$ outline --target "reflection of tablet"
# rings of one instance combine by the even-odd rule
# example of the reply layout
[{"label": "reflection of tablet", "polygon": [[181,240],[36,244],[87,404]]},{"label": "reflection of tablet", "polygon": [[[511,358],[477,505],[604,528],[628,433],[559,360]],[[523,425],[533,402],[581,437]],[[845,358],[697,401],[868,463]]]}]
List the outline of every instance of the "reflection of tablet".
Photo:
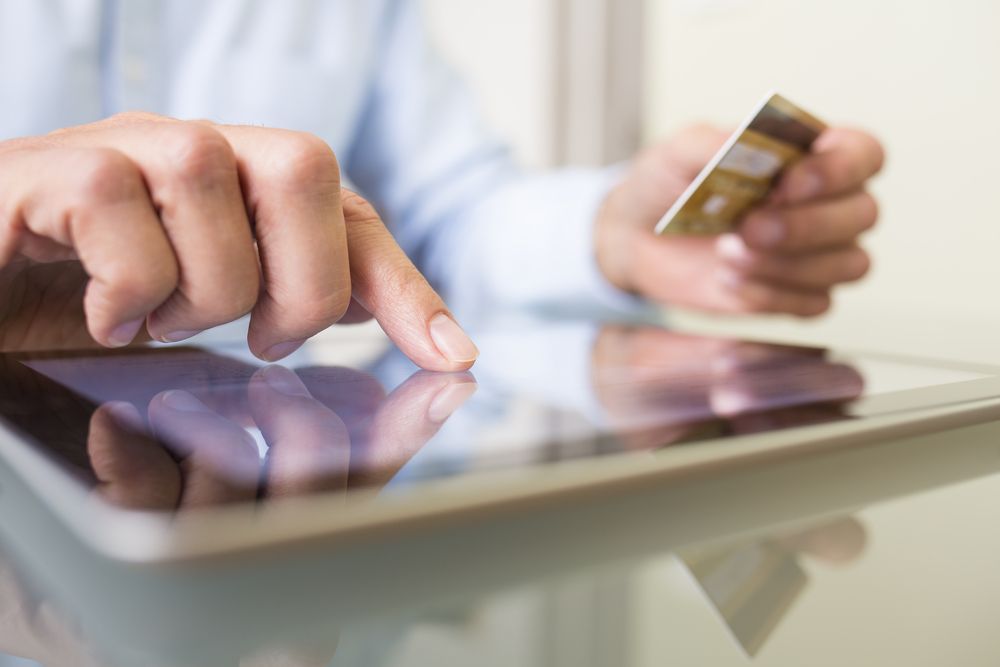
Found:
[{"label": "reflection of tablet", "polygon": [[[245,344],[66,353],[13,353],[0,356],[0,442],[4,463],[86,542],[108,556],[133,561],[164,561],[241,551],[285,542],[321,538],[346,545],[381,531],[439,530],[450,521],[528,511],[656,485],[671,485],[733,466],[818,447],[847,446],[993,418],[988,399],[1000,396],[1000,374],[997,370],[685,336],[654,328],[565,323],[544,327],[496,330],[476,338],[484,354],[474,370],[478,387],[470,399],[472,377],[420,373],[377,339],[345,331],[309,345],[286,362],[300,382],[286,398],[259,392],[266,375],[245,356]],[[165,395],[197,397],[194,409],[156,412]],[[130,403],[130,419],[106,407]]]}]

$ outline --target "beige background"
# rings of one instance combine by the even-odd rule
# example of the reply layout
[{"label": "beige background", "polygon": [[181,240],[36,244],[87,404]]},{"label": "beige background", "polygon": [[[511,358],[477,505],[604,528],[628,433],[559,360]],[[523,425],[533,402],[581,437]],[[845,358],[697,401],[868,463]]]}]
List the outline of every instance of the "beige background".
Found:
[{"label": "beige background", "polygon": [[994,295],[1000,280],[1000,235],[996,153],[1000,145],[1000,44],[994,34],[1000,22],[1000,3],[978,0],[943,3],[930,0],[841,0],[823,3],[798,0],[648,0],[646,138],[658,137],[690,120],[705,118],[731,124],[764,90],[775,87],[830,121],[863,125],[879,135],[888,149],[889,164],[875,188],[884,208],[881,226],[869,241],[878,265],[871,278],[860,287],[843,291],[835,313],[811,327],[772,322],[744,329],[759,333],[1000,362],[1000,304]]},{"label": "beige background", "polygon": [[533,168],[552,164],[554,87],[552,35],[555,29],[555,3],[549,0],[423,0],[428,27],[437,46],[462,74],[477,96],[483,113],[497,131],[509,140],[522,163]]}]

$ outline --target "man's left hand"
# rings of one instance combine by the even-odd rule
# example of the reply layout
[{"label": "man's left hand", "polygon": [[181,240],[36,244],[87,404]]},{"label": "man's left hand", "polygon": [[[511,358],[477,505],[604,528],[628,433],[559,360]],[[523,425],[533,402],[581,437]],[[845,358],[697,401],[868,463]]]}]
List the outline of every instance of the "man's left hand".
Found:
[{"label": "man's left hand", "polygon": [[831,306],[831,290],[839,284],[858,280],[869,271],[870,257],[859,245],[859,237],[876,223],[877,205],[865,186],[883,165],[883,151],[877,140],[863,131],[831,127],[816,140],[811,153],[787,171],[765,203],[749,211],[735,233],[714,237],[674,237],[654,235],[653,227],[725,141],[728,133],[708,126],[694,126],[639,154],[625,179],[606,198],[596,224],[595,237],[597,262],[611,284],[659,303],[721,313],[781,313],[807,317],[822,314]]}]

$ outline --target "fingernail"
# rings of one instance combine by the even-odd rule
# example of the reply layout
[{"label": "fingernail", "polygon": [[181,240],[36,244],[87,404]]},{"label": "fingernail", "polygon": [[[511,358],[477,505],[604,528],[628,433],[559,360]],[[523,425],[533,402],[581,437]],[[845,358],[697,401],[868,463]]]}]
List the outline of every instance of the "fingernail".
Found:
[{"label": "fingernail", "polygon": [[142,433],[145,429],[145,425],[136,407],[130,403],[121,401],[116,401],[105,404],[105,408],[115,422],[121,427],[135,433]]},{"label": "fingernail", "polygon": [[138,319],[123,323],[117,327],[110,333],[108,341],[112,347],[122,347],[127,345],[132,342],[146,318],[138,318]]},{"label": "fingernail", "polygon": [[430,320],[429,331],[432,339],[438,350],[445,358],[454,363],[467,363],[475,360],[479,355],[479,350],[468,336],[452,318],[446,314],[440,313]]},{"label": "fingernail", "polygon": [[269,387],[273,390],[281,394],[289,396],[311,397],[309,391],[294,372],[281,366],[274,365],[267,367],[261,371],[261,375]]},{"label": "fingernail", "polygon": [[162,401],[166,406],[174,410],[185,412],[210,412],[207,406],[198,399],[186,391],[178,390],[171,390],[162,395]]},{"label": "fingernail", "polygon": [[740,237],[735,234],[725,234],[720,237],[716,243],[716,249],[720,256],[735,263],[742,263],[746,261],[751,257],[748,249]]},{"label": "fingernail", "polygon": [[427,419],[439,424],[445,421],[477,391],[477,384],[473,382],[461,382],[447,385],[435,396],[427,410]]},{"label": "fingernail", "polygon": [[787,200],[792,201],[802,201],[815,197],[821,193],[823,189],[823,182],[821,176],[814,171],[795,171],[791,175],[785,189]]},{"label": "fingernail", "polygon": [[160,341],[169,343],[178,342],[188,339],[200,333],[201,333],[200,329],[193,331],[176,331],[165,334],[160,337]]},{"label": "fingernail", "polygon": [[785,237],[785,226],[777,214],[771,213],[758,213],[750,217],[745,224],[743,232],[752,245],[769,248],[778,245]]},{"label": "fingernail", "polygon": [[288,341],[273,345],[262,353],[262,358],[267,361],[277,361],[286,357],[300,348],[306,342],[304,338],[303,340]]}]

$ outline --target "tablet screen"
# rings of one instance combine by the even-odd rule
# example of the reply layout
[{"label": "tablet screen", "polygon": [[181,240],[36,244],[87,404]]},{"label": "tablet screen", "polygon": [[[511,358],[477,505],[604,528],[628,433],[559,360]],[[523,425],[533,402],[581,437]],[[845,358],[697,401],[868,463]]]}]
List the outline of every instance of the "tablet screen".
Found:
[{"label": "tablet screen", "polygon": [[248,356],[243,342],[71,352],[9,353],[0,356],[0,419],[22,439],[113,504],[139,509],[174,510],[298,495],[368,489],[393,494],[430,480],[503,468],[532,467],[573,458],[636,455],[717,439],[916,409],[986,397],[998,381],[991,372],[866,356],[688,335],[653,326],[581,321],[492,328],[476,337],[483,354],[471,373],[447,374],[420,371],[379,336],[347,328],[311,342],[280,365],[264,365]]}]

